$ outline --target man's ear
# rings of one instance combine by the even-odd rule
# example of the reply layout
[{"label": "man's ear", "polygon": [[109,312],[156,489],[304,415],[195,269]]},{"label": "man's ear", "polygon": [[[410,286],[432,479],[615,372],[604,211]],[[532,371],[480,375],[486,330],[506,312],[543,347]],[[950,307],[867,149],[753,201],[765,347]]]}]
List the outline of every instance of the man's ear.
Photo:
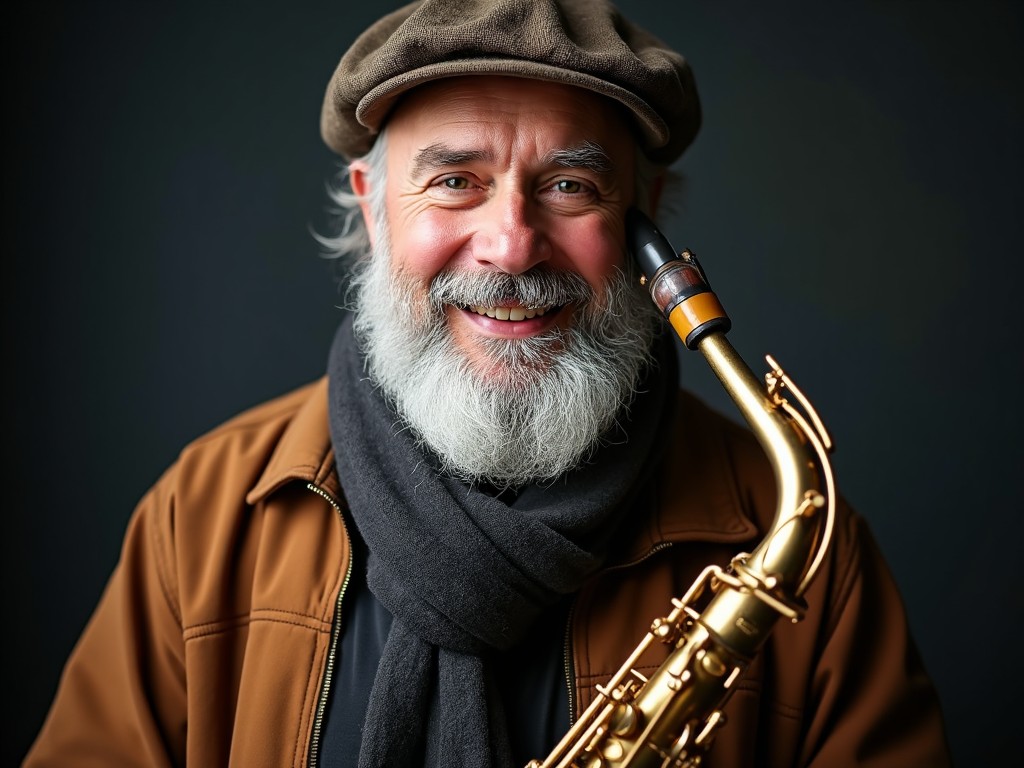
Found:
[{"label": "man's ear", "polygon": [[371,212],[368,200],[371,191],[371,184],[369,180],[369,166],[365,161],[355,160],[348,166],[349,180],[352,190],[359,198],[362,215],[371,245],[375,245],[375,222]]}]

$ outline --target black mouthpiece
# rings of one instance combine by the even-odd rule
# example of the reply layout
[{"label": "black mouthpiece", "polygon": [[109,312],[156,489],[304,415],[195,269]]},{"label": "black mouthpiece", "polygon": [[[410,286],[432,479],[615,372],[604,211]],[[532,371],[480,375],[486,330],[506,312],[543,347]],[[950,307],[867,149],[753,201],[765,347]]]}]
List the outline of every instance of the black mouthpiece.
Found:
[{"label": "black mouthpiece", "polygon": [[662,265],[678,258],[678,256],[667,239],[658,229],[651,219],[636,208],[630,208],[626,215],[626,244],[645,277],[650,280]]}]

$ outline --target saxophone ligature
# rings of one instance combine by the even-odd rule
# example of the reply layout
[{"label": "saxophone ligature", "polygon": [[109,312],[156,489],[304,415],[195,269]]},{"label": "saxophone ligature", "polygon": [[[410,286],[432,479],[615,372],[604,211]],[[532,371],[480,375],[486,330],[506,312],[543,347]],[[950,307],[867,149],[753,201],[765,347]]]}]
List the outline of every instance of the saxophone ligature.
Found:
[{"label": "saxophone ligature", "polygon": [[[721,711],[747,668],[779,618],[800,622],[806,609],[802,596],[817,573],[831,540],[836,497],[830,461],[831,440],[810,403],[771,356],[766,356],[769,370],[760,381],[724,337],[732,326],[694,254],[686,250],[679,255],[646,215],[632,208],[627,219],[627,239],[642,274],[640,280],[688,349],[700,351],[752,430],[772,464],[777,490],[777,507],[770,529],[754,550],[737,554],[727,566],[708,565],[682,597],[673,599],[670,613],[655,619],[638,646],[606,684],[599,685],[593,701],[546,759],[530,761],[525,768],[695,768],[700,765],[725,719]],[[655,642],[669,645],[667,658],[648,679],[633,668],[639,658]]]}]

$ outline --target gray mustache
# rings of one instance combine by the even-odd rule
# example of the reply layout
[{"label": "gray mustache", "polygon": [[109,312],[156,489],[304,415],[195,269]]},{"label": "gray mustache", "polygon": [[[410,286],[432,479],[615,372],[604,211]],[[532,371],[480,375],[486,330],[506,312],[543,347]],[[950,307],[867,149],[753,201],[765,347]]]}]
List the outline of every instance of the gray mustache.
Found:
[{"label": "gray mustache", "polygon": [[431,282],[429,296],[432,305],[439,309],[446,305],[471,306],[493,306],[508,302],[534,307],[553,305],[584,304],[594,299],[595,295],[590,285],[578,274],[547,269],[535,268],[521,274],[512,274],[497,272],[441,272]]}]

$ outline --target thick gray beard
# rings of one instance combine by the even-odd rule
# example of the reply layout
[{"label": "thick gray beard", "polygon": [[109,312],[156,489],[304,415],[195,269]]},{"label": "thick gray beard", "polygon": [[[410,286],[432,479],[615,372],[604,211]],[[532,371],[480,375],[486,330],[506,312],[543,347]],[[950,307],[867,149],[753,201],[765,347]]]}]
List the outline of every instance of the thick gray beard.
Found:
[{"label": "thick gray beard", "polygon": [[[415,282],[392,273],[386,237],[353,278],[356,336],[367,358],[369,376],[382,390],[420,445],[429,448],[440,460],[442,470],[470,484],[486,483],[500,490],[553,480],[585,460],[630,402],[649,361],[652,342],[660,322],[653,304],[636,282],[617,271],[599,296],[576,274],[535,269],[521,276],[500,273],[440,274],[432,281],[428,298],[418,295]],[[526,305],[577,304],[572,326],[527,339],[486,339],[487,371],[476,370],[453,340],[445,313],[445,305],[492,305],[514,297]]]}]

